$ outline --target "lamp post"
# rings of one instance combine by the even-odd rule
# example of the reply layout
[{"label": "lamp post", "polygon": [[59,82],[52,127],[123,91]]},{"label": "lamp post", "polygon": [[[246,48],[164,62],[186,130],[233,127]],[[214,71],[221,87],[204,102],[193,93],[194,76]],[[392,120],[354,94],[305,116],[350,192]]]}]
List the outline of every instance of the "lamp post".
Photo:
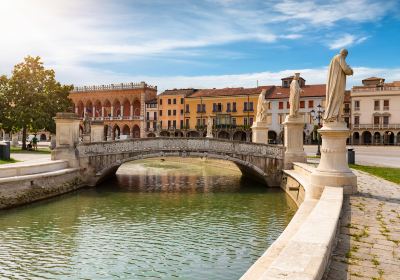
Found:
[{"label": "lamp post", "polygon": [[[321,105],[319,104],[318,103],[316,110],[312,109],[310,112],[311,116],[315,122],[316,119],[318,122],[318,128],[321,128],[321,120],[325,111],[323,110]],[[317,142],[318,146],[316,155],[319,156],[321,155],[320,148],[320,138],[318,135],[318,131],[317,133]]]}]

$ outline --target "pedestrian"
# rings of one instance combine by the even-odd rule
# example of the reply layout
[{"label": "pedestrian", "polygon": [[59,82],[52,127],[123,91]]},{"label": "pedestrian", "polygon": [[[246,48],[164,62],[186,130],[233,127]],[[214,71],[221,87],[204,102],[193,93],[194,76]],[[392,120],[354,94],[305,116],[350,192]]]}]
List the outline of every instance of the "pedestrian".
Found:
[{"label": "pedestrian", "polygon": [[32,140],[33,145],[33,149],[36,150],[37,150],[37,144],[38,140],[36,136],[36,134],[35,134]]}]

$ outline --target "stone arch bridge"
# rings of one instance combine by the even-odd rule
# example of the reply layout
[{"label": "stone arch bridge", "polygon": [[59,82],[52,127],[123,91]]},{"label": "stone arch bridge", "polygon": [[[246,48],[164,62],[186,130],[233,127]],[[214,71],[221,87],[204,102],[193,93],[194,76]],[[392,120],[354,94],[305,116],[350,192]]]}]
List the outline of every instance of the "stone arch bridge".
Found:
[{"label": "stone arch bridge", "polygon": [[147,158],[175,156],[186,157],[200,157],[227,160],[236,164],[244,175],[255,177],[267,183],[268,186],[279,186],[280,184],[283,162],[284,148],[279,146],[235,141],[209,138],[153,138],[133,139],[118,141],[111,141],[87,143],[81,143],[77,145],[74,150],[76,165],[83,169],[83,177],[87,184],[93,186],[108,176],[113,175],[122,163],[130,161]]}]

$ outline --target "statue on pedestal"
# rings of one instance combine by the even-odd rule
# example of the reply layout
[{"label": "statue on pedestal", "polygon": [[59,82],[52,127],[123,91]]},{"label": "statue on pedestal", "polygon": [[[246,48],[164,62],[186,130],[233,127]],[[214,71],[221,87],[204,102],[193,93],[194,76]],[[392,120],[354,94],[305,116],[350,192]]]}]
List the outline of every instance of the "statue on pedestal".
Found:
[{"label": "statue on pedestal", "polygon": [[83,121],[83,134],[90,134],[91,130],[91,122],[90,118],[86,113]]},{"label": "statue on pedestal", "polygon": [[267,120],[268,101],[265,98],[266,92],[265,88],[260,94],[258,98],[256,121],[257,122],[266,122]]},{"label": "statue on pedestal", "polygon": [[331,60],[328,71],[328,78],[326,88],[326,106],[325,113],[323,119],[325,123],[332,122],[341,122],[340,118],[342,114],[346,84],[346,75],[353,75],[353,70],[347,64],[345,60],[349,52],[345,49],[341,49],[340,54],[335,55],[333,59]]},{"label": "statue on pedestal", "polygon": [[293,117],[294,118],[298,117],[298,113],[300,100],[300,95],[303,91],[300,87],[299,83],[299,79],[300,73],[295,73],[294,77],[290,85],[290,95],[289,99],[290,109],[289,117]]}]

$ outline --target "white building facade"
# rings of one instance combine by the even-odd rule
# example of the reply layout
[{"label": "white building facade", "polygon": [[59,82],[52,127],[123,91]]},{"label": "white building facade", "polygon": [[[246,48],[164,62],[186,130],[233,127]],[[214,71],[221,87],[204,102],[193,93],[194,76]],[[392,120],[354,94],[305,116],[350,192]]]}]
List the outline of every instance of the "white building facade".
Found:
[{"label": "white building facade", "polygon": [[362,80],[362,86],[354,86],[351,91],[352,129],[352,144],[377,145],[400,145],[400,81],[395,81],[387,84],[383,78],[372,77]]},{"label": "white building facade", "polygon": [[[283,143],[283,123],[290,110],[289,102],[290,86],[293,76],[285,78],[282,78],[282,86],[275,86],[271,91],[267,93],[266,99],[270,102],[268,114],[269,136],[270,142],[279,144]],[[324,110],[326,88],[325,84],[307,85],[306,84],[304,79],[300,77],[299,82],[301,89],[302,87],[303,92],[300,96],[299,113],[304,119],[305,124],[303,134],[303,139],[306,144],[314,143],[317,141],[314,131],[318,124],[318,119],[314,119],[311,113],[311,110],[318,111],[318,105],[320,105],[320,110]],[[322,126],[322,119],[320,119],[320,123]]]}]

